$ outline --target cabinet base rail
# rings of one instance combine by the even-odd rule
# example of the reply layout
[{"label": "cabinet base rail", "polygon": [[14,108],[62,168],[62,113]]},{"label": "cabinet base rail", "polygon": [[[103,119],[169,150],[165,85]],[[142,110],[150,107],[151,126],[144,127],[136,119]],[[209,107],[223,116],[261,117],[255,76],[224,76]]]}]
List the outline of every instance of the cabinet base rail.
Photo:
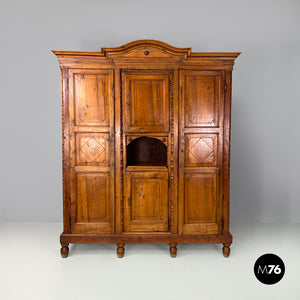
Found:
[{"label": "cabinet base rail", "polygon": [[95,234],[74,234],[62,233],[60,237],[61,249],[61,255],[64,259],[68,256],[69,252],[69,247],[68,247],[70,243],[116,243],[118,247],[117,250],[117,254],[119,258],[124,257],[125,248],[125,244],[136,243],[169,243],[170,247],[170,253],[171,257],[176,257],[177,253],[177,243],[222,243],[223,247],[222,251],[224,257],[229,257],[230,251],[230,246],[232,242],[232,237],[231,233],[223,234],[195,235],[187,235],[165,234],[150,234],[142,236],[142,238],[140,234],[101,234],[103,235]]}]

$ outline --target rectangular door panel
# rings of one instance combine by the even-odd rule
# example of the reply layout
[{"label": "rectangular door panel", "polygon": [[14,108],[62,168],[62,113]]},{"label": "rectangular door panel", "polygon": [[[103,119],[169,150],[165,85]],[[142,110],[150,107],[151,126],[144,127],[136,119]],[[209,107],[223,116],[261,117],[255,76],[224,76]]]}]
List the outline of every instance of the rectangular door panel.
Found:
[{"label": "rectangular door panel", "polygon": [[184,104],[184,127],[219,127],[219,115],[221,91],[220,87],[221,83],[220,76],[221,78],[221,73],[212,71],[182,71],[181,76],[182,93]]},{"label": "rectangular door panel", "polygon": [[184,173],[184,194],[183,217],[183,234],[215,234],[219,233],[221,217],[219,213],[221,204],[220,197],[218,190],[218,173],[214,172],[203,172],[199,171],[199,173]]},{"label": "rectangular door panel", "polygon": [[216,181],[216,174],[185,174],[185,224],[194,223],[203,223],[201,222],[210,223],[215,223],[217,218],[216,217],[216,205],[217,199],[216,194],[217,190]]},{"label": "rectangular door panel", "polygon": [[77,217],[76,219],[77,223],[94,222],[109,222],[109,173],[98,173],[82,174],[78,173],[77,176]]},{"label": "rectangular door panel", "polygon": [[76,165],[81,165],[86,166],[90,165],[101,166],[109,166],[110,159],[109,154],[110,156],[109,150],[110,148],[109,133],[76,133]]},{"label": "rectangular door panel", "polygon": [[113,185],[110,173],[100,173],[74,173],[75,181],[76,186],[72,188],[73,192],[71,204],[72,205],[73,215],[75,217],[72,221],[72,233],[78,233],[84,232],[89,233],[113,233],[113,211],[112,198],[113,194],[111,188]]},{"label": "rectangular door panel", "polygon": [[152,232],[163,231],[168,231],[168,172],[126,172],[125,193],[125,232],[142,231]]},{"label": "rectangular door panel", "polygon": [[92,74],[74,73],[74,96],[75,118],[75,125],[83,125],[87,126],[91,125],[98,126],[109,126],[108,92],[109,88],[109,81],[108,74]]},{"label": "rectangular door panel", "polygon": [[142,73],[136,74],[125,73],[123,76],[123,81],[122,83],[125,88],[123,92],[125,91],[124,95],[125,103],[125,123],[127,132],[132,131],[163,132],[168,132],[169,128],[169,76],[161,74],[146,74]]},{"label": "rectangular door panel", "polygon": [[217,166],[218,162],[218,134],[185,134],[185,167],[213,167]]}]

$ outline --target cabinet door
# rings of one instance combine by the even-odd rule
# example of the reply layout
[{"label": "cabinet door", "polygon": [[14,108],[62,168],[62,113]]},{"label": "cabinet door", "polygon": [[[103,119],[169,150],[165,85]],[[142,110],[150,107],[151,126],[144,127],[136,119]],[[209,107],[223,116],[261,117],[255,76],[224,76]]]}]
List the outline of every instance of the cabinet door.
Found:
[{"label": "cabinet door", "polygon": [[69,81],[70,145],[70,174],[71,182],[70,186],[71,194],[71,233],[114,233],[114,166],[114,114],[113,89],[113,71],[109,70],[69,70]]},{"label": "cabinet door", "polygon": [[219,184],[219,176],[218,172],[210,171],[197,171],[197,173],[189,173],[187,170],[184,175],[184,179],[183,183],[184,187],[183,195],[184,199],[183,208],[183,233],[186,234],[219,233],[220,226],[218,218],[220,215],[220,207]]},{"label": "cabinet door", "polygon": [[168,231],[168,172],[127,172],[125,180],[125,201],[124,205],[125,221],[125,232],[134,232],[138,231],[151,232],[157,232]]},{"label": "cabinet door", "polygon": [[220,71],[185,70],[180,72],[180,85],[181,89],[180,100],[179,129],[180,136],[179,153],[179,234],[219,234],[222,230],[222,180],[220,180],[222,173],[223,120],[224,104],[224,73]]},{"label": "cabinet door", "polygon": [[123,97],[124,101],[125,121],[125,128],[127,132],[143,131],[144,132],[169,132],[169,74],[150,72],[152,73],[141,71],[132,73],[128,71],[123,73],[122,82]]}]

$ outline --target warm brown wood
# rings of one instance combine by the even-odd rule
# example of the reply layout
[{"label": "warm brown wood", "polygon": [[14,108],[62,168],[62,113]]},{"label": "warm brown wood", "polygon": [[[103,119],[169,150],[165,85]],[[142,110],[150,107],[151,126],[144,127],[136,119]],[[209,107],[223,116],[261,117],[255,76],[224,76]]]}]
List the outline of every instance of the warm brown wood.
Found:
[{"label": "warm brown wood", "polygon": [[179,233],[184,234],[216,234],[222,232],[222,183],[220,179],[222,175],[222,142],[224,94],[224,71],[181,70],[180,75],[180,83],[181,87],[179,121],[180,127],[179,131],[181,136],[179,162]]},{"label": "warm brown wood", "polygon": [[170,254],[170,255],[173,259],[174,258],[177,256],[177,244],[173,243],[170,244],[170,250],[169,248]]},{"label": "warm brown wood", "polygon": [[116,243],[118,257],[123,257],[125,243],[170,243],[170,256],[176,257],[178,243],[224,243],[223,253],[226,258],[229,254],[232,237],[229,231],[229,164],[230,140],[231,73],[235,59],[240,53],[192,53],[190,48],[178,48],[155,40],[138,40],[116,48],[102,48],[101,52],[53,51],[57,56],[61,67],[62,84],[63,164],[64,231],[61,236],[61,256],[68,257],[69,243]]},{"label": "warm brown wood", "polygon": [[124,117],[126,132],[167,132],[169,129],[169,76],[162,73],[148,72],[139,71],[131,72],[127,71],[123,73],[123,81],[122,79],[124,97],[125,111]]},{"label": "warm brown wood", "polygon": [[228,256],[229,258],[230,252],[230,245],[232,244],[228,243],[224,243],[223,245],[224,245],[222,249],[223,255],[223,256],[227,258]]},{"label": "warm brown wood", "polygon": [[109,166],[109,160],[110,156],[109,149],[110,149],[109,142],[109,133],[76,133],[76,166],[83,165],[87,165],[92,166],[90,165],[101,166]]},{"label": "warm brown wood", "polygon": [[125,244],[119,243],[116,245],[118,246],[117,250],[117,254],[118,258],[122,258],[123,257],[125,252],[125,247],[124,249]]},{"label": "warm brown wood", "polygon": [[88,125],[109,126],[109,110],[107,98],[108,91],[108,74],[85,74],[80,72],[74,74],[74,83],[75,125]]},{"label": "warm brown wood", "polygon": [[181,74],[183,78],[182,83],[182,89],[183,93],[182,96],[184,100],[184,108],[183,115],[185,127],[219,127],[219,108],[221,105],[220,101],[222,100],[220,97],[221,87],[220,85],[222,73],[218,71],[182,71]]},{"label": "warm brown wood", "polygon": [[229,209],[230,187],[230,138],[231,116],[231,72],[226,72],[226,76],[225,80],[226,84],[225,103],[224,120],[224,130],[223,137],[224,135],[223,152],[223,233],[229,233]]},{"label": "warm brown wood", "polygon": [[117,176],[115,178],[115,233],[122,233],[123,229],[123,219],[124,215],[123,204],[123,187],[122,182],[123,184],[122,176],[123,172],[122,151],[122,145],[121,141],[122,133],[122,110],[120,90],[120,69],[115,68],[114,73],[115,76],[114,81],[115,107],[114,105],[115,111],[115,147],[114,151],[115,161],[115,172]]},{"label": "warm brown wood", "polygon": [[166,167],[164,170],[155,172],[151,171],[144,167],[142,171],[126,172],[125,185],[125,196],[124,209],[125,225],[124,232],[135,232],[139,231],[144,232],[168,232],[168,175]]},{"label": "warm brown wood", "polygon": [[212,167],[217,166],[218,162],[217,150],[218,142],[218,134],[204,134],[185,134],[185,166],[188,167]]},{"label": "warm brown wood", "polygon": [[176,67],[173,74],[172,89],[173,99],[171,113],[171,120],[169,138],[171,142],[171,147],[169,147],[169,157],[170,173],[169,204],[170,226],[170,230],[172,234],[178,234],[178,167],[178,154],[179,148],[178,144],[179,140],[178,134],[178,123],[179,121],[178,116],[178,112],[179,90],[180,89],[179,82],[179,72]]},{"label": "warm brown wood", "polygon": [[184,234],[199,234],[201,233],[206,234],[210,233],[213,234],[220,233],[221,229],[221,219],[218,213],[218,207],[220,204],[220,199],[218,189],[218,173],[214,172],[196,173],[188,173],[186,172],[184,176],[184,196],[182,200],[184,200],[184,208],[182,213],[184,214],[184,222],[182,228]]},{"label": "warm brown wood", "polygon": [[99,231],[103,233],[114,233],[114,196],[115,192],[114,183],[114,108],[113,70],[85,70],[73,69],[69,71],[68,83],[69,89],[69,102],[70,154],[67,158],[70,162],[70,192],[71,214],[70,216],[72,233],[98,233]]},{"label": "warm brown wood", "polygon": [[63,233],[71,233],[71,203],[70,198],[71,200],[70,193],[71,193],[70,186],[70,158],[69,160],[70,154],[70,149],[69,145],[70,141],[70,133],[69,122],[70,118],[69,107],[69,86],[68,84],[69,72],[68,68],[61,68],[62,93],[62,135],[63,133],[62,140],[62,149],[63,171],[63,229]]},{"label": "warm brown wood", "polygon": [[61,242],[72,243],[226,243],[230,244],[232,241],[232,234],[211,234],[189,235],[182,235],[167,233],[169,234],[161,233],[144,233],[141,237],[141,233],[136,233],[109,234],[61,234],[60,238]]},{"label": "warm brown wood", "polygon": [[69,243],[67,242],[61,242],[61,247],[62,245],[61,250],[61,254],[62,258],[64,258],[68,257],[69,251]]}]

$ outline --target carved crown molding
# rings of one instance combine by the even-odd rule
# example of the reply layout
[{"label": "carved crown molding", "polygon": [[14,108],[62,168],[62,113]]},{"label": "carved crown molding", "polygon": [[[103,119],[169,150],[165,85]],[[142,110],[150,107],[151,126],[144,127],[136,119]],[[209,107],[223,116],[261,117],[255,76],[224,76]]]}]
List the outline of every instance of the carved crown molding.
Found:
[{"label": "carved crown molding", "polygon": [[179,64],[189,66],[189,65],[208,66],[220,66],[220,68],[231,70],[234,63],[235,58],[239,56],[240,52],[192,52],[192,48],[180,48],[172,46],[164,42],[149,39],[137,40],[118,47],[105,47],[101,48],[101,51],[90,52],[84,51],[52,51],[58,58],[62,68],[66,66],[76,68],[91,67],[91,61],[93,62],[92,66],[95,67],[101,66],[114,64],[120,66],[127,66],[133,63],[137,66],[143,66],[148,69],[149,65],[145,64],[147,62],[164,65],[165,68],[172,67],[175,63],[175,67]]},{"label": "carved crown molding", "polygon": [[101,48],[101,52],[104,56],[109,57],[146,57],[144,58],[153,57],[166,57],[179,56],[185,58],[191,54],[191,48],[181,48],[175,47],[161,41],[145,39],[146,40],[140,40],[134,41],[118,47]]}]

